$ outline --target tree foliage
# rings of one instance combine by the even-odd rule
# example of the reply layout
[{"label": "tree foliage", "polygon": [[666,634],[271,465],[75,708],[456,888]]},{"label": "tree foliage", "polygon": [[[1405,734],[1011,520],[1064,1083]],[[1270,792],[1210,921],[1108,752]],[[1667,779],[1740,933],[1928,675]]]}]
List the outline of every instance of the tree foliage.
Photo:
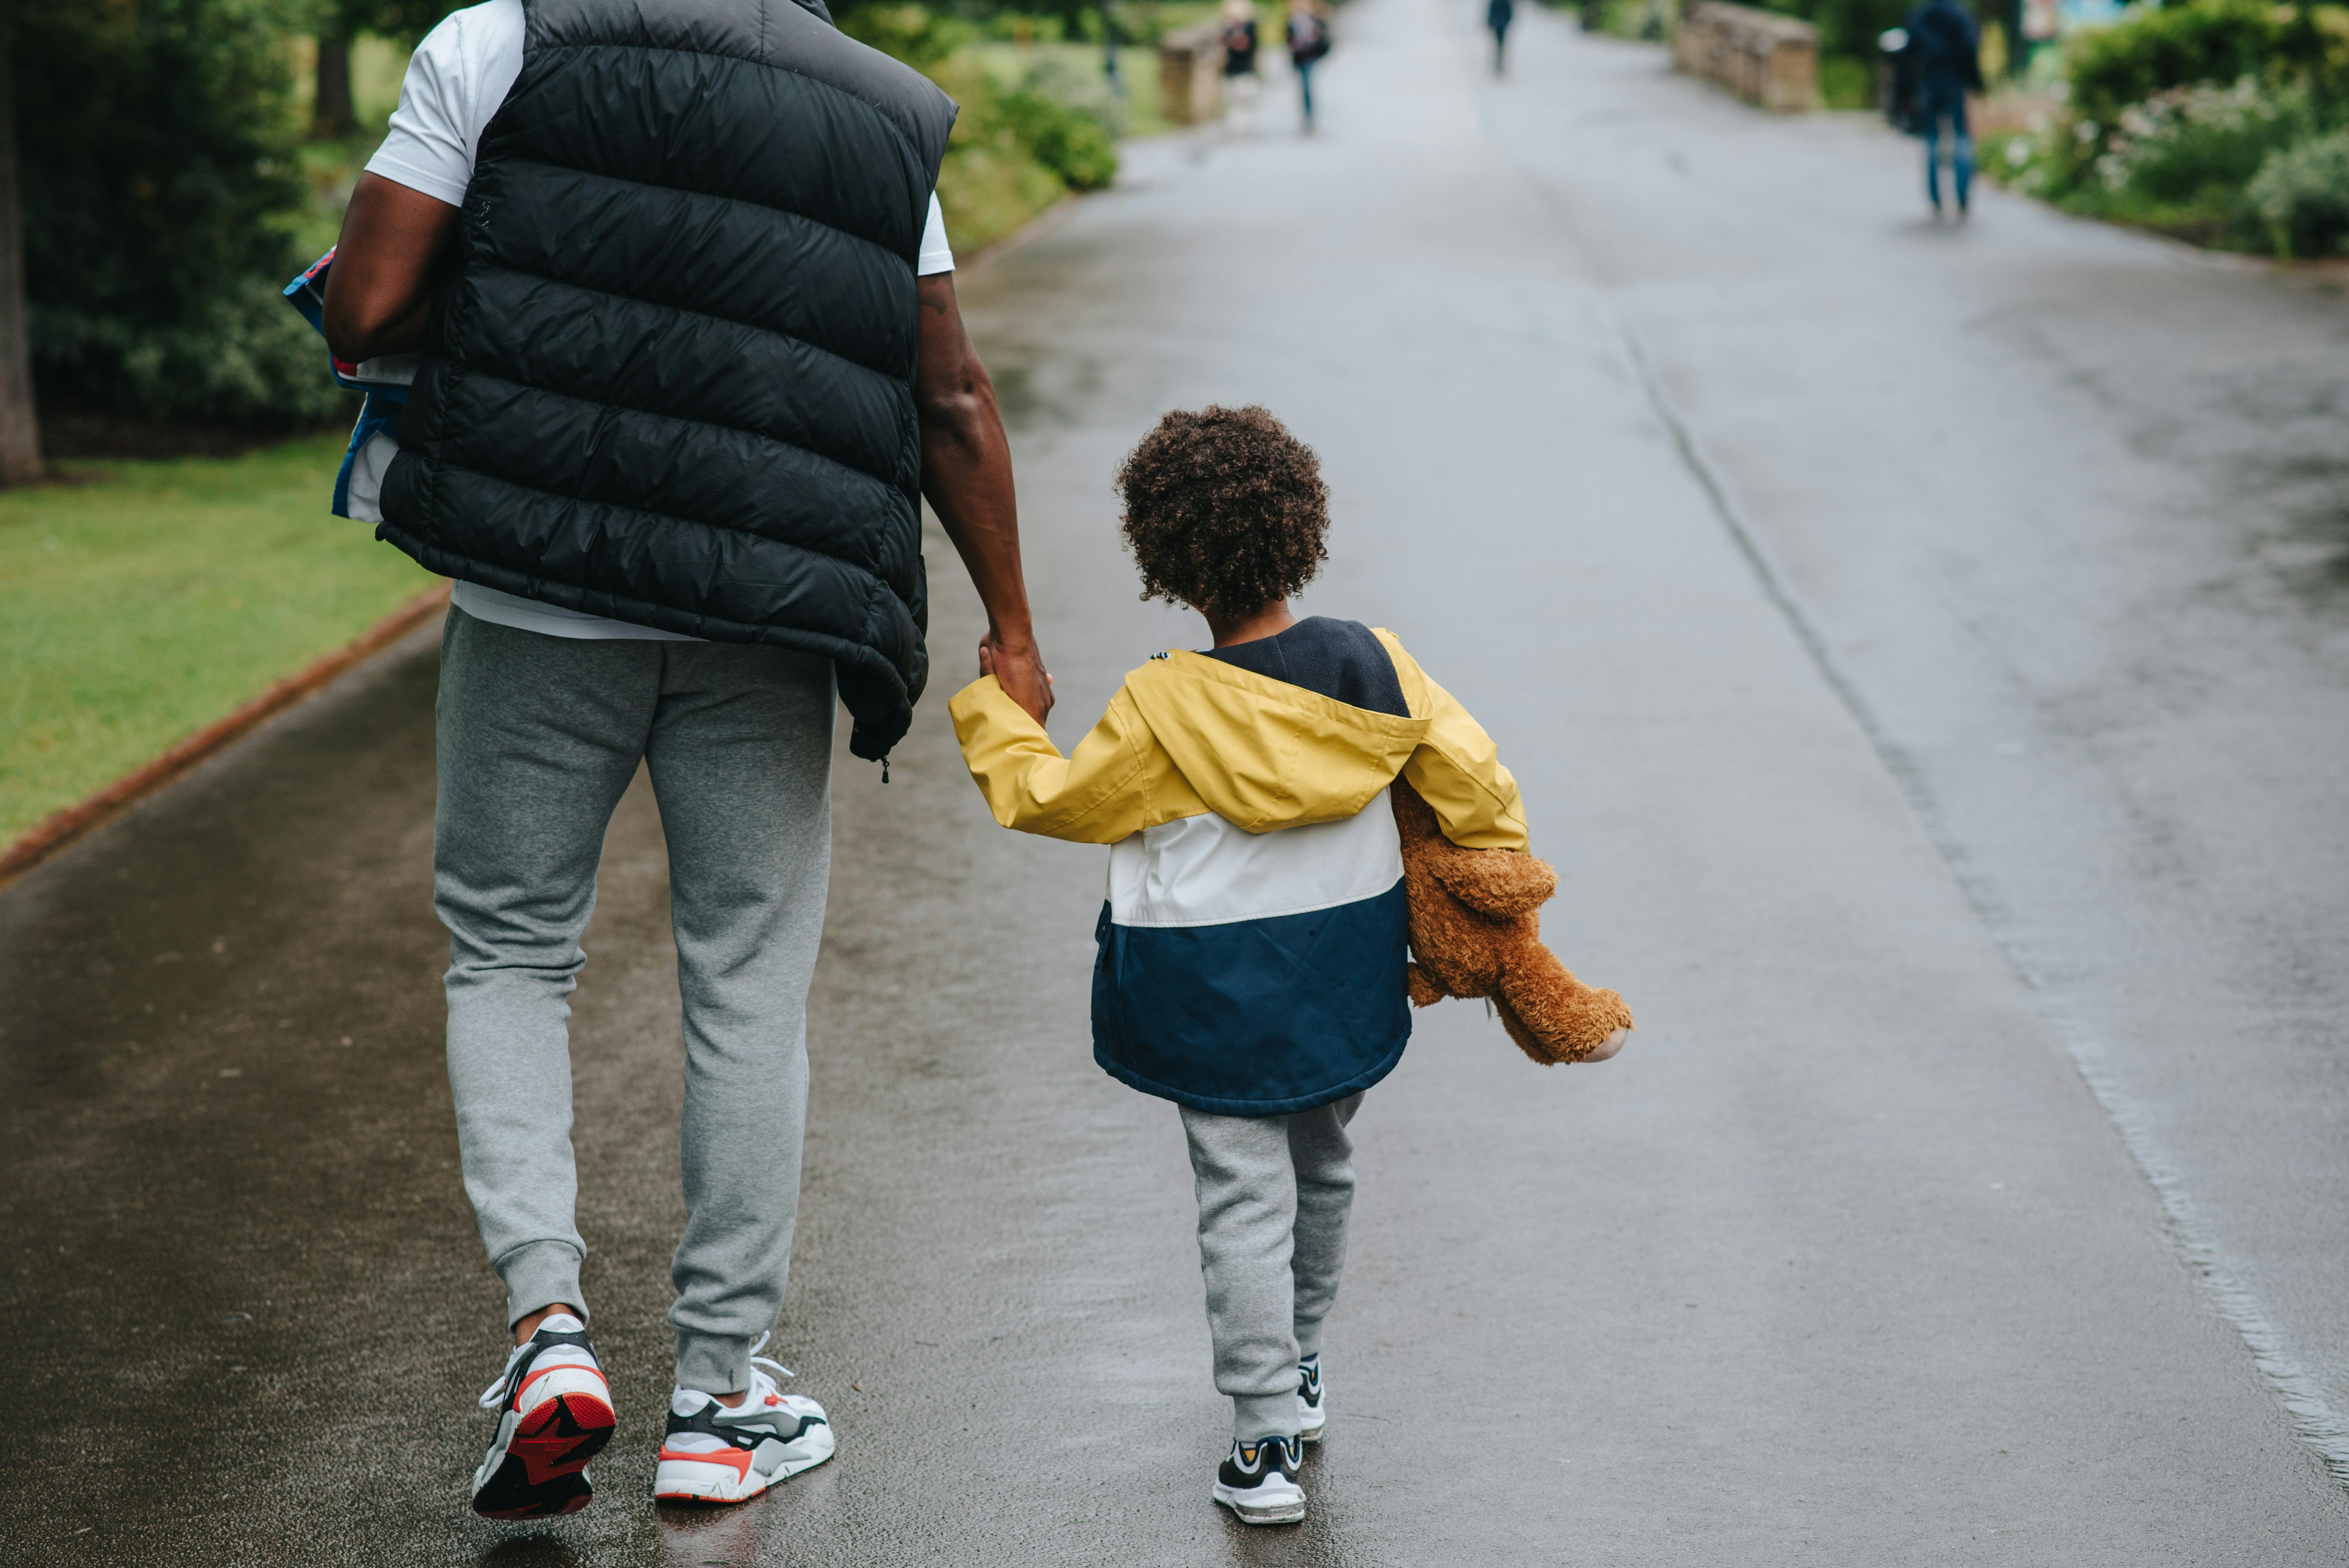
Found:
[{"label": "tree foliage", "polygon": [[34,363],[43,400],[221,422],[283,425],[323,418],[341,404],[318,371],[316,339],[274,296],[272,285],[292,273],[291,221],[306,196],[295,165],[285,8],[279,0],[16,0],[16,76]]},{"label": "tree foliage", "polygon": [[317,41],[313,137],[336,140],[351,135],[357,128],[352,96],[350,47],[352,40],[364,32],[411,46],[462,0],[305,0]]},{"label": "tree foliage", "polygon": [[447,14],[476,0],[314,0],[312,25],[319,35],[350,38],[365,32],[412,46]]},{"label": "tree foliage", "polygon": [[1072,191],[1099,190],[1113,180],[1118,163],[1110,124],[1098,110],[1081,105],[1050,70],[1032,69],[1021,84],[1006,88],[966,51],[978,30],[966,18],[915,0],[844,2],[831,7],[843,32],[925,72],[958,103],[960,110],[936,187],[951,238],[959,248],[978,248],[1003,235]]},{"label": "tree foliage", "polygon": [[[310,197],[300,176],[287,36],[351,36],[367,32],[411,44],[464,0],[14,0],[27,291],[36,379],[44,403],[257,428],[287,428],[335,417],[347,401],[322,372],[316,337],[277,297],[276,288],[301,263],[292,235]],[[978,69],[946,57],[970,35],[968,26],[915,4],[842,5],[843,27],[946,79],[966,108],[940,187],[952,205],[971,208],[957,238],[974,243],[1065,192],[1106,183],[1115,168],[1107,126],[1033,83],[1001,88]],[[968,192],[995,192],[1005,223],[981,223]]]}]

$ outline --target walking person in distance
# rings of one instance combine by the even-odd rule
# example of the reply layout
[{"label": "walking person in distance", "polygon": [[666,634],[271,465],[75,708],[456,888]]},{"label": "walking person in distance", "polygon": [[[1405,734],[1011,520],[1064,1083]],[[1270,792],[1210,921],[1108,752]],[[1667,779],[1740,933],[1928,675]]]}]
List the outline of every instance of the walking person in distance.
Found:
[{"label": "walking person in distance", "polygon": [[1257,57],[1259,41],[1258,24],[1251,0],[1224,0],[1220,39],[1223,50],[1223,83],[1231,102],[1234,129],[1247,131],[1254,129],[1259,81],[1257,69]]},{"label": "walking person in distance", "polygon": [[1494,74],[1497,77],[1505,71],[1506,41],[1508,30],[1514,19],[1514,0],[1487,0],[1486,25],[1494,38]]},{"label": "walking person in distance", "polygon": [[447,1048],[464,1185],[504,1295],[505,1367],[481,1398],[497,1424],[471,1490],[474,1511],[497,1519],[568,1514],[591,1498],[587,1466],[616,1423],[581,1284],[567,1021],[607,822],[641,763],[649,769],[667,848],[686,1048],[681,1160],[687,1222],[673,1263],[675,1367],[655,1495],[736,1502],[833,1455],[833,1428],[816,1400],[783,1393],[761,1348],[783,1299],[796,1217],[807,1082],[804,1009],[827,893],[833,698],[851,710],[854,755],[882,760],[905,732],[928,672],[919,502],[927,497],[986,604],[989,664],[1029,714],[1050,707],[1024,594],[1009,461],[990,386],[963,332],[935,183],[956,106],[921,75],[837,32],[820,0],[488,0],[441,21],[412,57],[387,138],[354,191],[326,290],[325,330],[337,357],[420,356],[393,453],[349,508],[429,569],[454,578],[437,707],[436,909],[450,934]]},{"label": "walking person in distance", "polygon": [[1924,143],[1927,197],[1937,218],[1943,212],[1940,174],[1941,143],[1945,125],[1949,139],[1952,192],[1959,215],[1968,214],[1974,154],[1968,127],[1967,95],[1984,88],[1979,60],[1979,31],[1975,18],[1954,0],[1925,0],[1911,13],[1907,23],[1909,67],[1915,74],[1919,129]]},{"label": "walking person in distance", "polygon": [[1286,43],[1299,88],[1302,128],[1309,134],[1314,129],[1315,115],[1312,90],[1312,73],[1316,65],[1329,53],[1330,39],[1330,25],[1318,0],[1290,0],[1286,26]]}]

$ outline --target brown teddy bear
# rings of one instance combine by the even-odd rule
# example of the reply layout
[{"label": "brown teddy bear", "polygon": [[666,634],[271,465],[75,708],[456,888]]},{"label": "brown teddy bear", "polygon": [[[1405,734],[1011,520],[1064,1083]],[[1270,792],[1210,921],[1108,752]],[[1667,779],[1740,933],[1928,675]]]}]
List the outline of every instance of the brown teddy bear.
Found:
[{"label": "brown teddy bear", "polygon": [[1397,778],[1390,794],[1402,841],[1413,962],[1407,967],[1409,995],[1414,1006],[1426,1006],[1445,996],[1488,998],[1509,1035],[1531,1059],[1545,1065],[1605,1059],[1620,1047],[1612,1032],[1632,1027],[1632,1015],[1617,993],[1584,985],[1538,938],[1537,907],[1553,895],[1557,877],[1548,863],[1516,851],[1463,849],[1443,837],[1434,812],[1409,784]]}]

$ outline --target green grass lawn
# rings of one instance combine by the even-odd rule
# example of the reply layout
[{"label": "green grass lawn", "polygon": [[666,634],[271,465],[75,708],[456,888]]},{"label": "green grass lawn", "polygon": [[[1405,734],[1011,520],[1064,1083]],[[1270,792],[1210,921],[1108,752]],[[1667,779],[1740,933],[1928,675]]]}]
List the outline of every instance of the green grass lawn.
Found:
[{"label": "green grass lawn", "polygon": [[298,440],[238,458],[92,465],[67,469],[67,482],[0,493],[0,844],[140,765],[306,663],[347,641],[435,581],[393,548],[373,541],[371,526],[332,517],[326,508],[345,439],[333,435]]}]

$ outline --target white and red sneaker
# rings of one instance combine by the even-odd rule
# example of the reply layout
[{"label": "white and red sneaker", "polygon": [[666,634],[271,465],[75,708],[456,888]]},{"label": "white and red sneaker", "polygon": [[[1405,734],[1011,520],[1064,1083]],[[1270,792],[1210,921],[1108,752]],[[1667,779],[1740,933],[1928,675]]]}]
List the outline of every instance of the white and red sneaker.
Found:
[{"label": "white and red sneaker", "polygon": [[473,1480],[472,1507],[479,1515],[495,1519],[524,1519],[565,1515],[585,1507],[593,1495],[587,1463],[610,1440],[616,1422],[612,1398],[584,1324],[566,1313],[545,1317],[530,1339],[513,1349],[502,1374],[481,1397],[481,1408],[500,1412],[495,1439]]},{"label": "white and red sneaker", "polygon": [[730,1503],[749,1500],[778,1482],[827,1460],[834,1452],[834,1437],[823,1407],[812,1398],[782,1393],[767,1368],[788,1377],[791,1370],[766,1357],[754,1356],[749,1392],[740,1407],[727,1407],[707,1392],[679,1388],[674,1391],[665,1439],[658,1456],[653,1495],[662,1501]]}]

